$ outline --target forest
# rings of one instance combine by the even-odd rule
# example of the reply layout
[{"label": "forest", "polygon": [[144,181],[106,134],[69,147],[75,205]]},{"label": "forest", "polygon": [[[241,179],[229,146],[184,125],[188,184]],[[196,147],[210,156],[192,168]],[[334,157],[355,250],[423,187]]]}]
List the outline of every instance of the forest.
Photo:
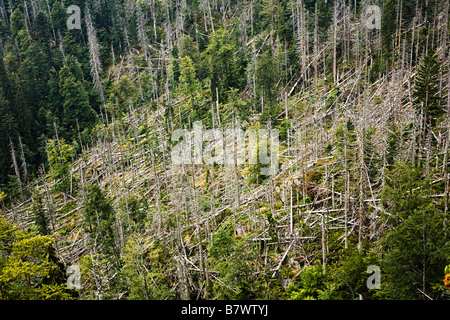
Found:
[{"label": "forest", "polygon": [[450,158],[450,0],[0,0],[0,300],[450,300]]}]

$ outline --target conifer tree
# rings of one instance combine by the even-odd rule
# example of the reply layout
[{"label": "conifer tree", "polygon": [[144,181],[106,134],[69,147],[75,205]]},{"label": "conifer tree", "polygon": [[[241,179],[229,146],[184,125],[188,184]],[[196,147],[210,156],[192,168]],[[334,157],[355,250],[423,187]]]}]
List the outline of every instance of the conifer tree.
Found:
[{"label": "conifer tree", "polygon": [[414,103],[419,112],[423,113],[425,126],[429,121],[434,125],[440,116],[441,117],[444,113],[442,106],[442,98],[440,95],[439,89],[441,65],[438,59],[438,54],[434,51],[430,50],[421,60],[419,67],[418,65],[417,74],[415,80],[415,85],[413,93]]},{"label": "conifer tree", "polygon": [[276,99],[278,92],[277,85],[279,73],[279,67],[273,55],[271,48],[267,48],[257,62],[256,69],[256,79],[257,91],[261,100],[261,110],[263,114],[262,119],[264,121],[270,119],[273,121],[279,113],[279,108]]},{"label": "conifer tree", "polygon": [[77,127],[76,126],[76,120],[77,120],[81,131],[92,126],[97,116],[95,112],[90,105],[88,94],[85,89],[82,81],[83,77],[81,68],[75,57],[68,56],[64,67],[59,72],[59,91],[63,101],[63,118],[66,124],[71,130],[72,137],[75,137]]},{"label": "conifer tree", "polygon": [[23,13],[22,12],[19,8],[16,8],[11,16],[10,21],[11,34],[14,40],[16,38],[21,30],[26,30],[26,24]]},{"label": "conifer tree", "polygon": [[432,288],[441,281],[442,269],[450,255],[450,239],[447,226],[443,222],[445,217],[433,202],[431,197],[435,192],[430,180],[423,178],[423,170],[406,163],[397,163],[394,169],[390,171],[387,185],[383,191],[382,198],[384,206],[390,215],[389,220],[390,229],[384,237],[382,241],[384,256],[381,268],[386,276],[386,285],[385,292],[388,298],[399,299],[416,299],[434,295]]},{"label": "conifer tree", "polygon": [[94,184],[88,188],[86,202],[84,209],[84,224],[91,236],[91,238],[97,245],[104,254],[115,255],[118,253],[115,241],[114,227],[115,217],[114,210],[110,199],[103,192],[98,185]]},{"label": "conifer tree", "polygon": [[52,245],[53,238],[49,236],[34,236],[7,221],[3,216],[0,216],[0,258],[0,299],[5,300],[58,300],[71,298],[64,283],[65,279],[56,279],[52,276],[54,271],[58,266],[53,262],[49,256],[49,251]]},{"label": "conifer tree", "polygon": [[239,81],[240,67],[236,60],[237,60],[236,52],[237,48],[235,46],[233,37],[224,30],[220,29],[215,32],[211,37],[209,44],[206,50],[207,57],[209,64],[209,77],[211,81],[211,91],[213,101],[219,99],[219,102],[225,102],[226,92],[233,88],[239,88],[240,86]]},{"label": "conifer tree", "polygon": [[49,222],[47,217],[43,203],[43,197],[41,193],[37,192],[33,195],[33,204],[31,209],[33,213],[36,226],[39,234],[45,236],[50,234]]}]

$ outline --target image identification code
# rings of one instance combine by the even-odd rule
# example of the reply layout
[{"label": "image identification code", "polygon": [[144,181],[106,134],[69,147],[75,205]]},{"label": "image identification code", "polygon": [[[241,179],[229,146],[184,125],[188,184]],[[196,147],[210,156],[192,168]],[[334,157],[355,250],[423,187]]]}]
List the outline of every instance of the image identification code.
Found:
[{"label": "image identification code", "polygon": [[236,304],[230,305],[229,304],[225,305],[225,308],[211,307],[193,306],[192,307],[190,303],[187,307],[182,307],[181,312],[182,315],[206,315],[213,318],[214,314],[239,315],[255,315],[264,316],[264,317],[268,315],[268,305],[259,305],[255,304],[247,305]]}]

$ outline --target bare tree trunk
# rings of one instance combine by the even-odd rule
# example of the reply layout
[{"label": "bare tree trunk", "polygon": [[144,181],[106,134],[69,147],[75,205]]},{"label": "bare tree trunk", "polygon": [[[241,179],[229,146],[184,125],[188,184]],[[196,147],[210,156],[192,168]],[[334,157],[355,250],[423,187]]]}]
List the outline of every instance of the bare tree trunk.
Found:
[{"label": "bare tree trunk", "polygon": [[301,60],[301,65],[302,81],[303,85],[306,85],[307,77],[307,52],[308,54],[307,47],[307,32],[305,14],[305,10],[303,0],[297,0],[297,23],[298,39],[299,43],[298,43]]},{"label": "bare tree trunk", "polygon": [[21,153],[20,155],[21,159],[22,165],[21,164],[23,170],[24,176],[27,181],[28,186],[29,186],[28,175],[27,165],[25,156],[23,146],[20,135],[19,136],[19,145]]},{"label": "bare tree trunk", "polygon": [[315,20],[314,31],[314,81],[315,89],[317,90],[318,63],[319,59],[319,51],[318,46],[319,48],[318,29],[318,10],[317,1],[315,4],[315,17],[314,22]]},{"label": "bare tree trunk", "polygon": [[[87,31],[89,47],[90,56],[91,74],[93,78],[94,85],[98,92],[103,106],[106,102],[105,98],[101,76],[102,68],[100,57],[100,48],[96,33],[91,17],[90,10],[86,3],[85,12],[85,19]],[[103,107],[100,108],[102,119],[103,117]],[[108,124],[108,118],[106,113],[106,121]]]},{"label": "bare tree trunk", "polygon": [[23,191],[21,179],[20,171],[17,163],[14,145],[10,137],[9,141],[10,139],[11,156],[17,180],[20,194],[21,200],[24,201]]},{"label": "bare tree trunk", "polygon": [[153,151],[151,151],[151,160],[154,176],[156,182],[157,190],[156,203],[157,213],[158,215],[156,220],[157,228],[157,233],[160,234],[162,226],[162,217],[161,206],[160,202],[161,190],[160,191],[161,186],[159,176],[156,170],[155,161],[155,157]]},{"label": "bare tree trunk", "polygon": [[326,267],[327,263],[326,258],[326,246],[325,237],[326,239],[325,232],[325,226],[326,220],[325,213],[322,213],[321,216],[321,233],[322,251],[322,257],[323,273],[326,274]]},{"label": "bare tree trunk", "polygon": [[333,18],[334,34],[333,32],[333,75],[334,83],[336,84],[338,79],[337,78],[337,37],[338,17],[338,13],[337,9],[339,4],[337,3],[340,1],[335,1],[334,3]]},{"label": "bare tree trunk", "polygon": [[175,256],[177,267],[177,274],[180,284],[180,296],[181,300],[189,300],[189,290],[187,280],[185,274],[185,268],[183,259],[179,254],[176,258]]},{"label": "bare tree trunk", "polygon": [[344,230],[344,245],[346,249],[348,246],[348,221],[349,203],[349,199],[350,181],[348,165],[348,157],[347,152],[348,148],[347,144],[348,144],[347,138],[348,140],[348,135],[347,124],[345,123],[344,125],[346,129],[345,130],[345,135],[344,142],[345,140],[344,151],[344,160],[345,180],[346,178],[345,187],[345,200],[344,198],[345,204],[345,210],[344,225],[345,223]]},{"label": "bare tree trunk", "polygon": [[[449,199],[449,189],[448,168],[448,156],[450,140],[450,71],[448,74],[448,91],[447,112],[447,137],[445,146],[444,159],[443,168],[444,172],[443,175],[445,191],[445,207],[444,211],[446,218],[448,213]],[[450,58],[449,61],[450,63]]]}]

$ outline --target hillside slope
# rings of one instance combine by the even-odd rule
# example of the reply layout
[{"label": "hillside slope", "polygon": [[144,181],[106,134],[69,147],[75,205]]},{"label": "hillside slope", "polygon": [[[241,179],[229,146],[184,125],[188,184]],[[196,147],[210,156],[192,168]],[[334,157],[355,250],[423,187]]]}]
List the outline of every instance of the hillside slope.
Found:
[{"label": "hillside slope", "polygon": [[[102,1],[87,2],[94,15],[81,32],[87,43],[65,57],[58,76],[60,103],[75,112],[47,124],[46,142],[41,151],[43,160],[33,179],[24,180],[25,157],[12,153],[10,175],[17,179],[3,188],[10,195],[3,209],[4,217],[33,235],[52,235],[54,250],[62,273],[70,266],[80,266],[80,288],[66,291],[78,299],[446,299],[450,291],[442,282],[450,257],[450,237],[448,231],[448,169],[450,90],[448,24],[449,1],[379,1],[383,10],[381,30],[368,28],[365,2],[354,6],[353,1],[275,1],[198,2],[125,2],[122,9],[126,16],[118,19],[119,8]],[[367,288],[368,266],[379,266],[382,274],[381,288]],[[115,27],[124,27],[123,52],[107,42]],[[88,105],[98,114],[98,121],[81,123]],[[109,61],[102,66],[95,64],[96,40],[100,45],[99,59],[108,56]],[[15,287],[5,283],[2,298],[25,285],[20,280]],[[101,28],[109,16],[113,20],[111,29]],[[70,30],[66,32],[60,48],[69,43]],[[11,139],[5,150],[20,145]],[[12,66],[5,48],[3,62]],[[93,91],[81,96],[83,86]],[[227,143],[221,144],[220,135],[226,135]],[[41,286],[42,278],[35,277],[36,286]],[[77,80],[77,73],[91,74]]]}]

